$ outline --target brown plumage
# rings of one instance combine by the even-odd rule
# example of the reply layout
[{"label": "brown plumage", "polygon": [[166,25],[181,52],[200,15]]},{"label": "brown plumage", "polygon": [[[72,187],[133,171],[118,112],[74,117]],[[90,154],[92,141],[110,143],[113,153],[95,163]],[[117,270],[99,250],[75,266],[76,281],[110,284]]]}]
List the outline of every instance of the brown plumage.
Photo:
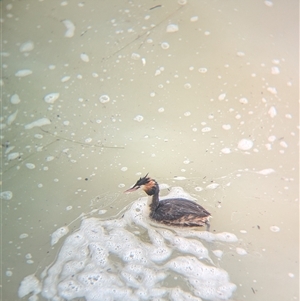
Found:
[{"label": "brown plumage", "polygon": [[154,179],[150,178],[147,173],[146,177],[141,178],[129,189],[124,192],[131,192],[141,188],[150,196],[152,196],[152,201],[150,205],[150,218],[154,220],[168,225],[179,226],[186,226],[190,227],[197,226],[202,226],[206,225],[208,231],[209,229],[209,219],[212,215],[200,205],[193,201],[181,198],[159,200],[159,185]]}]

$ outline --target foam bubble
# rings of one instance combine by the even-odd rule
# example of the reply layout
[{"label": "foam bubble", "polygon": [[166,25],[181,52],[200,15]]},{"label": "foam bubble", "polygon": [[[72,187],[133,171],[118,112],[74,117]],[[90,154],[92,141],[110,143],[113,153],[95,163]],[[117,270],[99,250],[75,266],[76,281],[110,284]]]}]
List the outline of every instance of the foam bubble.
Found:
[{"label": "foam bubble", "polygon": [[66,20],[62,21],[66,28],[67,29],[65,33],[65,37],[70,38],[74,36],[75,32],[75,26],[73,22],[69,20]]},{"label": "foam bubble", "polygon": [[54,93],[50,93],[48,94],[44,97],[44,101],[47,103],[51,103],[51,104],[53,103],[59,98],[60,94],[55,92]]},{"label": "foam bubble", "polygon": [[104,94],[105,95],[101,95],[99,98],[100,102],[102,103],[106,103],[110,101],[110,97],[108,95]]},{"label": "foam bubble", "polygon": [[83,62],[89,62],[89,60],[90,60],[88,55],[86,53],[82,53],[81,52],[80,57]]},{"label": "foam bubble", "polygon": [[35,127],[40,127],[46,125],[51,124],[50,120],[47,118],[42,118],[25,125],[25,129],[31,129]]},{"label": "foam bubble", "polygon": [[18,112],[18,110],[16,111],[10,115],[8,116],[7,120],[7,124],[10,125],[14,122],[17,116]]},{"label": "foam bubble", "polygon": [[31,163],[26,163],[25,166],[29,169],[35,169],[35,164]]},{"label": "foam bubble", "polygon": [[241,139],[238,143],[238,148],[242,150],[250,150],[253,146],[253,141],[249,139]]},{"label": "foam bubble", "polygon": [[275,107],[273,106],[271,106],[268,112],[268,114],[269,114],[271,118],[273,118],[277,115],[277,111]]},{"label": "foam bubble", "polygon": [[236,250],[237,254],[242,255],[246,255],[247,253],[247,251],[245,249],[237,247]]},{"label": "foam bubble", "polygon": [[167,27],[166,31],[169,33],[177,32],[179,29],[178,25],[176,24],[169,24]]},{"label": "foam bubble", "polygon": [[17,71],[15,74],[16,77],[24,77],[32,74],[32,70],[27,69],[24,69]]},{"label": "foam bubble", "polygon": [[170,46],[168,42],[162,42],[161,44],[161,48],[165,50],[169,49]]},{"label": "foam bubble", "polygon": [[281,229],[277,226],[271,226],[270,229],[272,232],[279,232],[280,230]]},{"label": "foam bubble", "polygon": [[139,122],[143,121],[144,117],[142,115],[139,115],[135,116],[134,120],[138,122]]},{"label": "foam bubble", "polygon": [[0,199],[3,200],[7,201],[12,199],[13,195],[14,194],[10,191],[2,191],[0,194]]},{"label": "foam bubble", "polygon": [[19,104],[21,102],[20,98],[18,94],[13,94],[10,99],[10,102],[13,104]]},{"label": "foam bubble", "polygon": [[28,52],[34,49],[34,43],[32,41],[28,41],[26,42],[22,44],[21,43],[20,49],[19,47],[20,52]]},{"label": "foam bubble", "polygon": [[219,95],[218,98],[220,100],[224,100],[226,97],[226,93],[223,93]]}]

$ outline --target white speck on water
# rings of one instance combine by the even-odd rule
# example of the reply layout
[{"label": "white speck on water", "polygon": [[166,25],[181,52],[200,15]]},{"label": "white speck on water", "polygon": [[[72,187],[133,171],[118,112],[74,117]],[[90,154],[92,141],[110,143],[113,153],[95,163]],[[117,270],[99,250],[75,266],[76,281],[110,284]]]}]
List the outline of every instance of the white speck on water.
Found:
[{"label": "white speck on water", "polygon": [[231,125],[227,124],[223,124],[225,125],[222,125],[222,128],[225,130],[230,130],[231,129]]},{"label": "white speck on water", "polygon": [[42,182],[41,184],[40,182],[37,186],[38,188],[42,188],[43,186]]},{"label": "white speck on water", "polygon": [[207,68],[203,67],[202,67],[197,70],[201,73],[205,73],[209,70]]},{"label": "white speck on water", "polygon": [[65,37],[70,38],[74,36],[75,30],[75,26],[73,22],[69,20],[64,20],[63,23],[67,29],[65,33]]},{"label": "white speck on water", "polygon": [[237,254],[242,255],[246,255],[247,253],[247,251],[245,249],[237,247],[236,250]]},{"label": "white speck on water", "polygon": [[36,134],[33,136],[37,139],[42,139],[43,137],[43,135],[41,134]]},{"label": "white speck on water", "polygon": [[18,110],[16,111],[10,115],[8,116],[7,121],[7,125],[11,125],[13,123],[17,116],[18,112]]},{"label": "white speck on water", "polygon": [[70,123],[70,121],[65,121],[62,123],[66,126],[68,126]]},{"label": "white speck on water", "polygon": [[203,127],[201,131],[204,132],[210,132],[211,130],[211,128],[209,127],[204,127],[204,129]]},{"label": "white speck on water", "polygon": [[34,49],[34,43],[32,41],[28,41],[26,42],[22,44],[21,43],[20,49],[19,47],[20,52],[28,52]]},{"label": "white speck on water", "polygon": [[224,100],[226,96],[226,93],[223,93],[219,95],[218,98],[220,100]]},{"label": "white speck on water", "polygon": [[167,27],[166,32],[170,33],[177,32],[179,29],[178,25],[174,24],[169,24]]},{"label": "white speck on water", "polygon": [[279,232],[280,230],[281,229],[277,226],[271,226],[270,229],[272,232]]},{"label": "white speck on water", "polygon": [[122,167],[121,170],[122,171],[124,172],[128,170],[128,167]]},{"label": "white speck on water", "polygon": [[271,118],[273,118],[277,115],[277,111],[275,107],[273,106],[271,106],[268,112],[268,114],[269,114]]},{"label": "white speck on water", "polygon": [[182,162],[185,164],[190,164],[192,162],[188,159],[187,159]]},{"label": "white speck on water", "polygon": [[288,144],[284,141],[280,141],[280,146],[281,146],[285,148],[289,147],[288,146]]},{"label": "white speck on water", "polygon": [[61,78],[61,82],[66,82],[72,77],[69,76],[65,76]]},{"label": "white speck on water", "polygon": [[265,5],[269,7],[272,7],[273,6],[273,2],[268,0],[264,1]]},{"label": "white speck on water", "polygon": [[46,159],[47,162],[49,162],[53,160],[54,160],[54,156],[47,156]]},{"label": "white speck on water", "polygon": [[18,94],[13,94],[10,99],[10,102],[13,104],[19,104],[21,100],[20,99]]},{"label": "white speck on water", "polygon": [[231,153],[231,152],[230,148],[223,148],[221,151],[222,153],[227,154]]},{"label": "white speck on water", "polygon": [[186,89],[190,89],[192,87],[190,83],[186,83],[185,85],[184,83],[184,88]]},{"label": "white speck on water", "polygon": [[274,65],[271,69],[271,74],[275,75],[280,74],[280,70],[279,67],[275,66]]},{"label": "white speck on water", "polygon": [[32,74],[33,73],[32,70],[27,69],[23,69],[18,71],[15,73],[16,78],[17,77],[24,77]]},{"label": "white speck on water", "polygon": [[104,209],[100,210],[98,212],[99,216],[100,215],[104,214],[108,211]]},{"label": "white speck on water", "polygon": [[6,201],[11,200],[13,196],[13,193],[10,191],[2,191],[0,194],[0,199]]},{"label": "white speck on water", "polygon": [[238,53],[237,51],[237,56],[241,57],[245,56],[245,53],[241,51],[239,51]]},{"label": "white speck on water", "polygon": [[277,89],[274,87],[268,87],[267,90],[268,91],[272,94],[275,95],[277,94]]},{"label": "white speck on water", "polygon": [[198,130],[198,128],[194,127],[192,129],[193,132],[197,132]]},{"label": "white speck on water", "polygon": [[89,62],[89,60],[90,60],[88,55],[86,53],[82,53],[81,52],[80,57],[83,62]]},{"label": "white speck on water", "polygon": [[191,23],[192,22],[194,22],[198,21],[199,17],[198,16],[194,16],[190,18]]},{"label": "white speck on water", "polygon": [[184,113],[184,116],[188,117],[189,115],[190,117],[191,113],[192,112],[188,111]]},{"label": "white speck on water", "polygon": [[268,137],[268,141],[273,142],[276,140],[276,136],[272,135]]},{"label": "white speck on water", "polygon": [[217,183],[212,183],[208,185],[207,184],[206,189],[210,189],[211,190],[215,189],[219,187],[219,184]]},{"label": "white speck on water", "polygon": [[101,103],[106,103],[110,101],[110,97],[108,95],[104,94],[100,96],[99,99]]},{"label": "white speck on water", "polygon": [[294,278],[296,276],[292,273],[288,273],[288,275],[290,278]]},{"label": "white speck on water", "polygon": [[57,67],[56,66],[51,64],[52,65],[50,65],[47,67],[51,70],[53,70]]},{"label": "white speck on water", "polygon": [[204,34],[206,36],[210,35],[212,33],[209,31],[205,31]]},{"label": "white speck on water", "polygon": [[59,98],[60,94],[58,93],[53,92],[55,93],[51,93],[47,94],[44,98],[44,101],[47,103],[51,103],[51,104],[53,103]]},{"label": "white speck on water", "polygon": [[240,233],[246,234],[248,232],[245,230],[240,230]]},{"label": "white speck on water", "polygon": [[29,169],[34,169],[35,168],[35,164],[31,163],[26,163],[25,166]]},{"label": "white speck on water", "polygon": [[92,140],[92,138],[86,138],[85,141],[85,143],[90,143]]},{"label": "white speck on water", "polygon": [[70,205],[71,206],[67,206],[66,209],[68,211],[72,210],[73,207]]},{"label": "white speck on water", "polygon": [[243,104],[247,104],[248,103],[248,99],[246,98],[241,98],[240,97],[239,102]]},{"label": "white speck on water", "polygon": [[40,127],[46,125],[51,124],[50,120],[47,118],[42,118],[25,125],[24,129],[25,128],[26,129],[31,129],[35,127]]},{"label": "white speck on water", "polygon": [[223,255],[223,251],[221,250],[214,250],[212,251],[215,256],[219,258],[221,258]]},{"label": "white speck on water", "polygon": [[164,42],[161,43],[161,48],[165,50],[169,49],[170,45],[168,44],[170,43]]},{"label": "white speck on water", "polygon": [[139,60],[141,58],[140,54],[136,53],[132,53],[131,55],[131,59],[135,60]]},{"label": "white speck on water", "polygon": [[238,143],[238,148],[242,150],[250,150],[253,146],[253,141],[249,139],[241,139]]},{"label": "white speck on water", "polygon": [[27,259],[31,259],[32,257],[33,256],[29,253],[25,255],[26,260]]},{"label": "white speck on water", "polygon": [[199,192],[203,190],[203,188],[199,186],[198,186],[194,188],[197,192]]},{"label": "white speck on water", "polygon": [[134,117],[134,119],[135,121],[140,122],[144,120],[144,117],[142,115],[138,115]]},{"label": "white speck on water", "polygon": [[10,153],[7,157],[8,161],[11,161],[16,159],[20,156],[19,152],[13,152],[15,153]]},{"label": "white speck on water", "polygon": [[264,169],[260,171],[256,172],[259,174],[266,175],[268,175],[275,172],[275,170],[271,168],[267,168],[269,169]]},{"label": "white speck on water", "polygon": [[166,110],[162,107],[158,109],[158,112],[161,113],[165,111]]},{"label": "white speck on water", "polygon": [[29,235],[26,233],[24,233],[19,236],[20,239],[24,239],[28,237]]},{"label": "white speck on water", "polygon": [[12,271],[8,271],[10,270],[6,271],[6,273],[5,273],[7,277],[11,277],[13,275]]},{"label": "white speck on water", "polygon": [[290,114],[285,114],[285,117],[288,119],[292,119],[292,115]]}]

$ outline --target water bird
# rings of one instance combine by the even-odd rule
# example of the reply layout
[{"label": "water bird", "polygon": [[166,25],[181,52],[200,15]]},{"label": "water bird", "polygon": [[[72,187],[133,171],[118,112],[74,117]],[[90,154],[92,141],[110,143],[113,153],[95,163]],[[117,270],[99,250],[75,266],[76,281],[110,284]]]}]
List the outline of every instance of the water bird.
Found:
[{"label": "water bird", "polygon": [[148,196],[152,197],[149,205],[150,209],[150,217],[151,219],[164,224],[172,226],[178,226],[189,227],[202,226],[206,225],[206,229],[209,230],[210,226],[209,221],[211,214],[205,209],[197,203],[193,201],[187,199],[181,198],[176,198],[159,200],[159,186],[155,179],[150,178],[147,173],[147,175],[137,181],[132,187],[124,192],[132,192],[137,190],[141,188],[145,191]]}]

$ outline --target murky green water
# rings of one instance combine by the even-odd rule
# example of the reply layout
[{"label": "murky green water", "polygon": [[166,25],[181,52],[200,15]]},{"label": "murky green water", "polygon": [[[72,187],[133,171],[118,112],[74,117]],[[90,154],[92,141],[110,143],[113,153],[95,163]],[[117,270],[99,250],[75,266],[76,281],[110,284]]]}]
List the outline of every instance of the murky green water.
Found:
[{"label": "murky green water", "polygon": [[[173,232],[188,245],[198,241],[208,253],[211,260],[199,258],[192,251],[185,252],[164,235],[163,228],[149,223],[137,226],[130,220],[121,234],[142,250],[156,241],[151,233],[173,254],[158,263],[152,256],[153,249],[144,251],[151,264],[143,267],[143,274],[133,274],[140,282],[134,284],[124,276],[129,267],[118,254],[109,257],[112,268],[109,277],[115,277],[119,288],[136,293],[137,299],[178,300],[199,300],[200,296],[186,275],[180,273],[171,265],[178,256],[187,268],[192,265],[188,258],[224,271],[236,288],[231,297],[221,295],[228,300],[298,300],[299,264],[299,185],[298,16],[298,2],[248,1],[123,1],[29,1],[1,1],[2,15],[2,112],[1,117],[2,165],[2,300],[17,300],[20,283],[26,276],[34,274],[45,290],[45,279],[41,273],[57,258],[60,248],[81,224],[83,214],[87,218],[94,217],[107,233],[112,233],[108,221],[119,221],[133,210],[143,193],[127,195],[122,192],[147,172],[161,184],[183,188],[212,214],[211,231],[213,235],[226,232],[236,236],[237,241],[207,241],[201,237],[188,237],[186,232]],[[154,271],[155,264],[161,274],[143,294],[147,277]],[[70,231],[51,247],[51,235],[59,228]],[[40,293],[29,300],[44,300]],[[185,292],[180,298],[176,287]],[[99,243],[108,247],[100,236]],[[79,271],[74,277],[79,281]],[[101,274],[101,269],[93,272]]]}]

